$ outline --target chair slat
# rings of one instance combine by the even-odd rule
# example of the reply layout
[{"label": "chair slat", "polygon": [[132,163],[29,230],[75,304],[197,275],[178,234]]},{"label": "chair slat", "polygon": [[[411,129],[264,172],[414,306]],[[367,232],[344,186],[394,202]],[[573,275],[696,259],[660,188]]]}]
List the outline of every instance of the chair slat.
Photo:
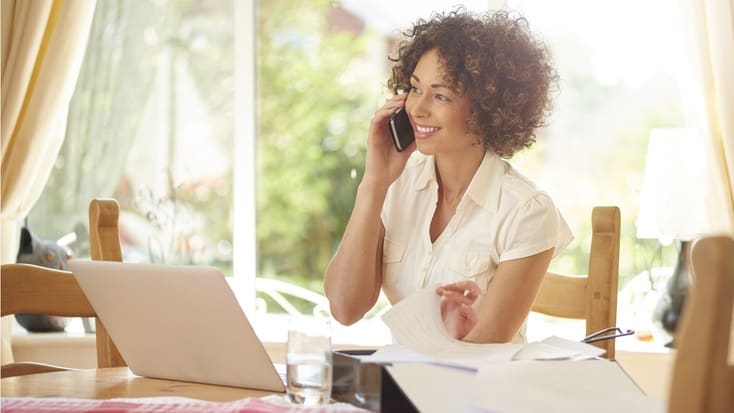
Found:
[{"label": "chair slat", "polygon": [[[550,272],[546,274],[532,307],[532,311],[556,317],[586,320],[586,336],[605,328],[615,326],[616,320],[620,231],[620,208],[612,207],[595,207],[592,212],[592,235],[588,274],[584,276],[567,275]],[[615,339],[592,343],[606,350],[605,357],[615,359]]]},{"label": "chair slat", "polygon": [[77,282],[72,273],[47,268],[29,264],[4,264],[2,268],[2,304],[2,316],[21,313],[46,314],[58,316],[72,316],[95,317],[96,314]]}]

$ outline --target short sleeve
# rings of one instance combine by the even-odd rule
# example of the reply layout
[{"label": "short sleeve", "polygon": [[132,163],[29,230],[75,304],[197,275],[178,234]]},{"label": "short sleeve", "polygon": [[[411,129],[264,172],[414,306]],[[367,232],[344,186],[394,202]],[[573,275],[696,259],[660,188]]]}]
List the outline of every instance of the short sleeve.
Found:
[{"label": "short sleeve", "polygon": [[499,262],[527,257],[547,250],[554,247],[554,257],[561,253],[572,240],[573,236],[567,223],[547,194],[541,192],[526,201],[521,203],[512,211],[508,215],[503,223],[498,234],[499,256]]}]

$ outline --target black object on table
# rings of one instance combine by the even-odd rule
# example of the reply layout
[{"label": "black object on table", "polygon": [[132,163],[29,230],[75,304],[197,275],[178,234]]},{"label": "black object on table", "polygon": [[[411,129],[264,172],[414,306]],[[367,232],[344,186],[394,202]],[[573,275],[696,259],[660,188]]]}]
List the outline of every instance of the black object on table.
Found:
[{"label": "black object on table", "polygon": [[344,402],[372,411],[382,413],[404,412],[409,413],[418,413],[417,409],[388,372],[383,365],[371,363],[361,363],[359,356],[373,354],[376,350],[335,350],[333,354],[333,366],[332,399]]}]

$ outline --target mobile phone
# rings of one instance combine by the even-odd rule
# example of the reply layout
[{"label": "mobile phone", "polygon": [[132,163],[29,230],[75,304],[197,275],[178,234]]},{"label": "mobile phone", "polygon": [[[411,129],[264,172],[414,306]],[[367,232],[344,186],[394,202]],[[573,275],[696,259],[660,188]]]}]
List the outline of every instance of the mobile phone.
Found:
[{"label": "mobile phone", "polygon": [[404,108],[400,108],[389,118],[389,126],[391,137],[396,148],[399,152],[404,150],[415,140],[414,133],[407,114]]}]

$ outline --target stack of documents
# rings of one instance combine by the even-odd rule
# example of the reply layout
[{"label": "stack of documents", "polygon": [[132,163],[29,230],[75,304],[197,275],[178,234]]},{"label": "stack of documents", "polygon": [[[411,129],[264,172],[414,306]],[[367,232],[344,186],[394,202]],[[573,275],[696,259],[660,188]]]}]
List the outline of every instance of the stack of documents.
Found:
[{"label": "stack of documents", "polygon": [[528,344],[479,344],[462,342],[451,337],[444,328],[440,313],[440,297],[435,294],[436,287],[432,286],[419,291],[403,300],[382,316],[390,329],[396,342],[362,358],[363,363],[367,362],[392,365],[386,367],[401,388],[421,412],[469,411],[516,412],[663,412],[665,407],[663,401],[645,396],[616,362],[598,358],[604,350],[591,345],[555,337]]},{"label": "stack of documents", "polygon": [[464,342],[451,337],[444,328],[440,312],[440,298],[435,292],[436,287],[429,287],[421,290],[401,301],[383,315],[383,319],[390,329],[397,344],[386,346],[364,358],[363,362],[383,363],[416,362],[431,363],[477,371],[483,364],[515,360],[574,360],[595,358],[603,354],[603,350],[594,346],[557,337],[551,337],[539,342],[524,344],[481,344]]}]

